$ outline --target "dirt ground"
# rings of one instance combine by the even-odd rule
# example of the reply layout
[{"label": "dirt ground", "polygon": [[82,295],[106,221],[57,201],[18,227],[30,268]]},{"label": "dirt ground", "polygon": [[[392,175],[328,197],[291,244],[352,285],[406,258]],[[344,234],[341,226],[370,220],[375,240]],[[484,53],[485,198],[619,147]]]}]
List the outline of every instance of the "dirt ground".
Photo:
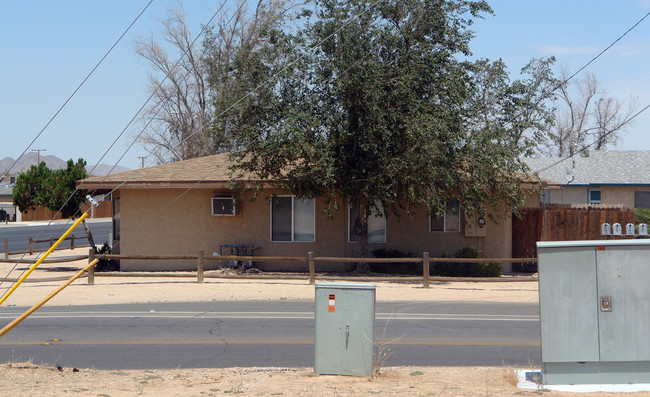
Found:
[{"label": "dirt ground", "polygon": [[[0,396],[57,396],[68,395],[91,396],[217,396],[233,394],[256,396],[361,396],[384,395],[425,396],[499,396],[536,394],[542,391],[518,388],[514,368],[494,367],[383,367],[376,376],[360,377],[315,375],[312,368],[256,368],[145,370],[107,370],[60,368],[30,363],[6,363],[0,365]],[[305,279],[280,280],[276,279],[242,279],[214,278],[212,272],[201,285],[193,277],[121,277],[97,275],[95,285],[89,286],[85,278],[79,279],[46,304],[54,306],[121,303],[185,301],[280,300],[309,300],[314,298],[314,287]],[[429,301],[538,302],[537,282],[533,281],[473,282],[434,281],[429,289],[424,289],[420,281],[394,282],[377,281],[377,301]],[[62,283],[51,279],[68,278],[87,261],[81,260],[74,262],[44,264],[6,300],[4,306],[32,306]],[[10,279],[18,277],[30,265],[0,262],[0,274],[3,278],[15,267],[9,278],[0,285],[2,293],[11,286]],[[74,251],[57,251],[52,255],[63,256],[88,253],[82,249]],[[544,390],[544,396],[567,396],[571,393]],[[591,393],[597,396],[610,395],[605,393]],[[630,393],[634,395],[650,395],[641,393]]]}]

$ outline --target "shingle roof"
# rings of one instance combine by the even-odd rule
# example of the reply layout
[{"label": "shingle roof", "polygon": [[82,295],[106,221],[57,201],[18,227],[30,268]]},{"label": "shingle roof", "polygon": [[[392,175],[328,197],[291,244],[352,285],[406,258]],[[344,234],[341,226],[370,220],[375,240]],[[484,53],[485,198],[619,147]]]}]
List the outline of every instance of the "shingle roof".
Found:
[{"label": "shingle roof", "polygon": [[0,185],[0,196],[8,196],[13,197],[13,185],[1,184]]},{"label": "shingle roof", "polygon": [[108,175],[88,178],[85,182],[78,181],[77,186],[87,190],[99,189],[100,192],[113,189],[119,186],[121,189],[140,188],[187,188],[198,184],[202,187],[225,187],[230,178],[228,170],[229,163],[227,153],[203,157],[170,163]]},{"label": "shingle roof", "polygon": [[[227,188],[230,180],[228,153],[214,155],[192,159],[113,174],[106,176],[91,177],[82,182],[77,180],[77,186],[86,190],[96,190],[96,193],[105,193],[117,188],[121,189],[182,188],[198,187],[205,188]],[[530,188],[540,182],[546,187],[561,186],[553,179],[541,177],[541,181],[534,177],[526,178],[525,182],[533,185],[524,188]],[[242,178],[246,182],[258,181],[260,179],[249,177]]]},{"label": "shingle roof", "polygon": [[589,157],[575,157],[563,159],[555,157],[551,158],[529,158],[523,159],[531,169],[531,173],[536,173],[542,178],[567,183],[565,176],[568,170],[572,173],[573,179],[569,184],[574,185],[588,186],[601,185],[650,185],[650,151],[620,150],[616,151],[591,151]]}]

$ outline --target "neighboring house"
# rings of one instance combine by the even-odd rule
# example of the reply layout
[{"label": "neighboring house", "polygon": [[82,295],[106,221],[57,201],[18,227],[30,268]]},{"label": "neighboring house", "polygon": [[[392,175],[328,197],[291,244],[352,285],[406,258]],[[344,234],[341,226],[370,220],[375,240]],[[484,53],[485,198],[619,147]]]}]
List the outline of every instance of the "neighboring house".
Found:
[{"label": "neighboring house", "polygon": [[[219,251],[220,245],[253,245],[259,248],[254,255],[273,256],[306,256],[311,250],[316,256],[337,257],[356,257],[357,246],[354,235],[350,232],[355,210],[345,205],[329,219],[323,211],[327,207],[323,198],[300,200],[290,194],[267,187],[253,200],[253,192],[244,193],[242,200],[237,200],[229,184],[227,154],[219,154],[100,177],[89,178],[80,187],[98,193],[112,193],[114,210],[113,223],[114,253],[125,255],[195,255],[202,249],[206,255]],[[483,250],[483,257],[510,258],[512,250],[512,222],[510,214],[501,212],[502,219],[495,223],[486,218],[485,225],[479,226],[477,217],[465,217],[456,200],[449,200],[447,213],[443,218],[428,217],[423,209],[412,216],[371,217],[369,224],[369,251],[381,248],[393,248],[419,256],[426,251],[433,257],[468,246]],[[121,270],[196,269],[196,261],[149,261],[121,260]],[[259,262],[255,265],[263,270],[307,271],[306,264],[293,262],[277,263]],[[317,264],[317,270],[346,270],[346,264],[340,263]],[[530,192],[530,204],[539,207],[539,195],[534,191],[538,184],[528,183],[526,187]],[[205,267],[216,266],[215,262],[208,262]],[[250,180],[241,181],[249,185],[256,181]]]},{"label": "neighboring house", "polygon": [[537,173],[540,178],[562,182],[562,188],[558,190],[545,190],[540,197],[541,203],[595,205],[620,206],[631,208],[650,208],[650,151],[619,150],[621,151],[590,151],[589,157],[555,158],[528,158],[524,159],[531,169],[531,173]]},{"label": "neighboring house", "polygon": [[13,184],[9,184],[3,180],[0,184],[0,221],[10,220],[11,221],[16,221],[16,208],[13,204]]}]

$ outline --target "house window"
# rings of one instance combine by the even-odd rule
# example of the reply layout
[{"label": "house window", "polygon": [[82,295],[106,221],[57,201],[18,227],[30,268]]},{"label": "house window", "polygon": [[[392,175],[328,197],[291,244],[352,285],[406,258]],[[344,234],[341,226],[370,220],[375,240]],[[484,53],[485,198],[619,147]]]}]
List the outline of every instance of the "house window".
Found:
[{"label": "house window", "polygon": [[315,242],[315,201],[313,198],[303,199],[299,199],[294,196],[279,196],[271,198],[271,241],[276,242]]},{"label": "house window", "polygon": [[460,232],[460,216],[459,199],[447,199],[446,204],[446,210],[444,216],[436,217],[433,213],[430,217],[430,231],[435,232]]},{"label": "house window", "polygon": [[601,202],[601,190],[599,189],[589,189],[588,192],[588,204],[600,204]]},{"label": "house window", "polygon": [[[368,243],[386,243],[386,224],[385,217],[380,215],[375,211],[368,216]],[[349,213],[348,242],[357,242],[357,237],[354,231],[354,225],[359,217],[359,209],[357,205],[350,203],[349,208]],[[381,204],[379,204],[380,208]]]},{"label": "house window", "polygon": [[634,198],[634,207],[637,208],[650,208],[650,191],[635,191]]}]

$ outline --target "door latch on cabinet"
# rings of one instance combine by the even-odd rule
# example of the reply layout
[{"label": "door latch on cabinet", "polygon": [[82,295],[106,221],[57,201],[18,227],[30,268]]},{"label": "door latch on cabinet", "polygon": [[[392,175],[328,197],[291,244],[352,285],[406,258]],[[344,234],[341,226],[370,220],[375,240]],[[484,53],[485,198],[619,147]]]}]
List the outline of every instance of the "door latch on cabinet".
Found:
[{"label": "door latch on cabinet", "polygon": [[603,312],[611,312],[612,310],[612,297],[610,296],[601,296],[600,301],[600,310]]}]

